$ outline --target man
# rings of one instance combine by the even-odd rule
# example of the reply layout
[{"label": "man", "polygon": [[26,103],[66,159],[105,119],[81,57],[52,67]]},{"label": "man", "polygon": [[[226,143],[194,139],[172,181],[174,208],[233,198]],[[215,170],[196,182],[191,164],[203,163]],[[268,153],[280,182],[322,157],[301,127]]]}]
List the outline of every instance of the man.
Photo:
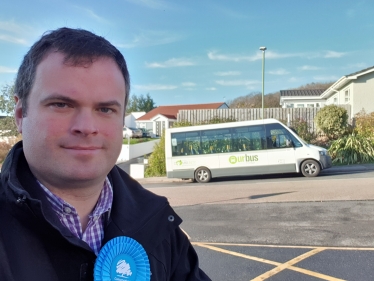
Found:
[{"label": "man", "polygon": [[144,249],[149,260],[151,280],[210,280],[199,267],[196,253],[179,226],[181,220],[174,212],[165,198],[157,196],[147,191],[114,164],[121,150],[123,121],[130,88],[129,76],[125,60],[119,51],[105,39],[85,30],[62,28],[43,35],[31,48],[24,58],[18,73],[15,85],[15,121],[24,141],[14,145],[2,166],[0,193],[0,281],[20,280],[57,281],[93,280],[94,263],[102,247],[113,238],[126,236],[136,240]]}]

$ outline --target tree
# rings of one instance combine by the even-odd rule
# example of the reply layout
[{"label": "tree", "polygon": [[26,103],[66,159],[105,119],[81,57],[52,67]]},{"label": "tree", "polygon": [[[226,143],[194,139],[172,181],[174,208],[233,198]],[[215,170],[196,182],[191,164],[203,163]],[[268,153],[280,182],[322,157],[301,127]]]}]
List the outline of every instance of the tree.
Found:
[{"label": "tree", "polygon": [[148,160],[148,166],[145,172],[145,176],[147,177],[158,176],[165,176],[166,174],[166,169],[165,148],[165,134],[163,133],[161,137],[159,143],[155,144],[153,153],[150,156]]},{"label": "tree", "polygon": [[262,106],[262,98],[261,93],[257,92],[253,92],[245,96],[238,97],[231,101],[228,101],[228,106],[231,108],[261,108]]},{"label": "tree", "polygon": [[368,113],[367,114],[363,108],[359,113],[356,114],[354,119],[355,121],[355,132],[359,135],[368,139],[372,141],[373,145],[374,143],[374,112]]},{"label": "tree", "polygon": [[12,84],[7,84],[3,86],[1,90],[0,103],[0,112],[4,114],[5,116],[6,117],[0,118],[0,131],[2,136],[13,136],[18,135],[17,127],[16,126],[14,116],[15,103],[14,98],[14,83]]},{"label": "tree", "polygon": [[316,124],[319,129],[325,133],[328,137],[332,139],[336,139],[342,136],[347,130],[348,115],[347,110],[341,107],[334,105],[329,105],[320,109],[317,113],[315,119]]},{"label": "tree", "polygon": [[301,87],[294,88],[294,90],[301,89],[301,90],[305,90],[310,89],[308,90],[315,89],[328,89],[334,82],[317,83],[313,82],[308,84],[300,86]]},{"label": "tree", "polygon": [[143,111],[148,112],[155,108],[156,107],[154,102],[152,98],[151,98],[149,94],[145,95],[147,96],[142,95],[136,96],[137,95],[132,95],[129,100],[126,112],[128,113],[135,112]]},{"label": "tree", "polygon": [[[247,95],[239,97],[227,102],[230,108],[262,108],[262,92],[253,92]],[[276,92],[274,93],[264,94],[264,108],[280,108],[280,92]],[[334,82],[319,83],[315,83],[314,82],[298,87],[293,90],[301,89],[299,90],[314,89],[326,89],[330,87]]]},{"label": "tree", "polygon": [[[262,106],[262,94],[257,92],[253,92],[245,96],[239,97],[233,100],[228,102],[229,107],[232,108],[261,108]],[[267,108],[276,108],[280,107],[280,92],[275,92],[277,93],[273,93],[264,95],[264,107]]]}]

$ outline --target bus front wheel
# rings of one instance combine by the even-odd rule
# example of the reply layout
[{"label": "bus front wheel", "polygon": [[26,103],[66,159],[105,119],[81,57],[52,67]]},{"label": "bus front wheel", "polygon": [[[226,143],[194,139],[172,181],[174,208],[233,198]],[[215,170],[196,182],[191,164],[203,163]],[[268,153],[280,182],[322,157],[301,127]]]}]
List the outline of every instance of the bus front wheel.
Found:
[{"label": "bus front wheel", "polygon": [[197,169],[195,173],[195,178],[197,182],[202,183],[206,183],[210,181],[211,177],[211,173],[209,169],[205,167],[201,167]]},{"label": "bus front wheel", "polygon": [[301,170],[302,174],[306,177],[316,177],[320,172],[320,164],[313,160],[305,160],[301,165]]}]

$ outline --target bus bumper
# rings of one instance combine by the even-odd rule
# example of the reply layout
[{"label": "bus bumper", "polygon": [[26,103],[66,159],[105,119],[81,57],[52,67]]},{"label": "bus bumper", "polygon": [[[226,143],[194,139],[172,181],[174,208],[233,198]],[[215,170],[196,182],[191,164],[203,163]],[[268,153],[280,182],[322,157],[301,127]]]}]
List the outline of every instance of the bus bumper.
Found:
[{"label": "bus bumper", "polygon": [[320,159],[320,164],[321,162],[322,169],[326,169],[332,167],[332,161],[331,156],[327,155],[323,156],[321,156]]}]

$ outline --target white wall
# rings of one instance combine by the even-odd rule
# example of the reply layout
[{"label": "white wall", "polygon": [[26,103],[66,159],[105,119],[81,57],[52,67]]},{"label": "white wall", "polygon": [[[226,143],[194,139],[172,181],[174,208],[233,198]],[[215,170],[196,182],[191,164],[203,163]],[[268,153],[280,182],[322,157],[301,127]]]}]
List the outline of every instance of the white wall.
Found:
[{"label": "white wall", "polygon": [[351,94],[352,113],[355,114],[359,112],[363,109],[368,113],[374,112],[374,72],[359,77],[354,83],[352,87]]},{"label": "white wall", "polygon": [[146,114],[146,112],[133,112],[126,116],[124,122],[125,126],[129,127],[133,127],[136,128],[136,119],[141,117],[142,116]]},{"label": "white wall", "polygon": [[122,145],[122,149],[116,163],[118,164],[119,163],[124,162],[137,157],[143,156],[152,152],[156,143],[157,143],[161,140],[158,139],[147,142],[131,145]]},{"label": "white wall", "polygon": [[[299,99],[293,98],[295,99],[282,99],[282,108],[287,108],[288,105],[293,104],[294,109],[295,108],[298,108],[299,103],[300,104],[304,105],[304,109],[308,107],[308,104],[313,104],[315,108],[323,107],[325,103],[325,101],[320,99]],[[318,103],[318,107],[317,105]]]}]

